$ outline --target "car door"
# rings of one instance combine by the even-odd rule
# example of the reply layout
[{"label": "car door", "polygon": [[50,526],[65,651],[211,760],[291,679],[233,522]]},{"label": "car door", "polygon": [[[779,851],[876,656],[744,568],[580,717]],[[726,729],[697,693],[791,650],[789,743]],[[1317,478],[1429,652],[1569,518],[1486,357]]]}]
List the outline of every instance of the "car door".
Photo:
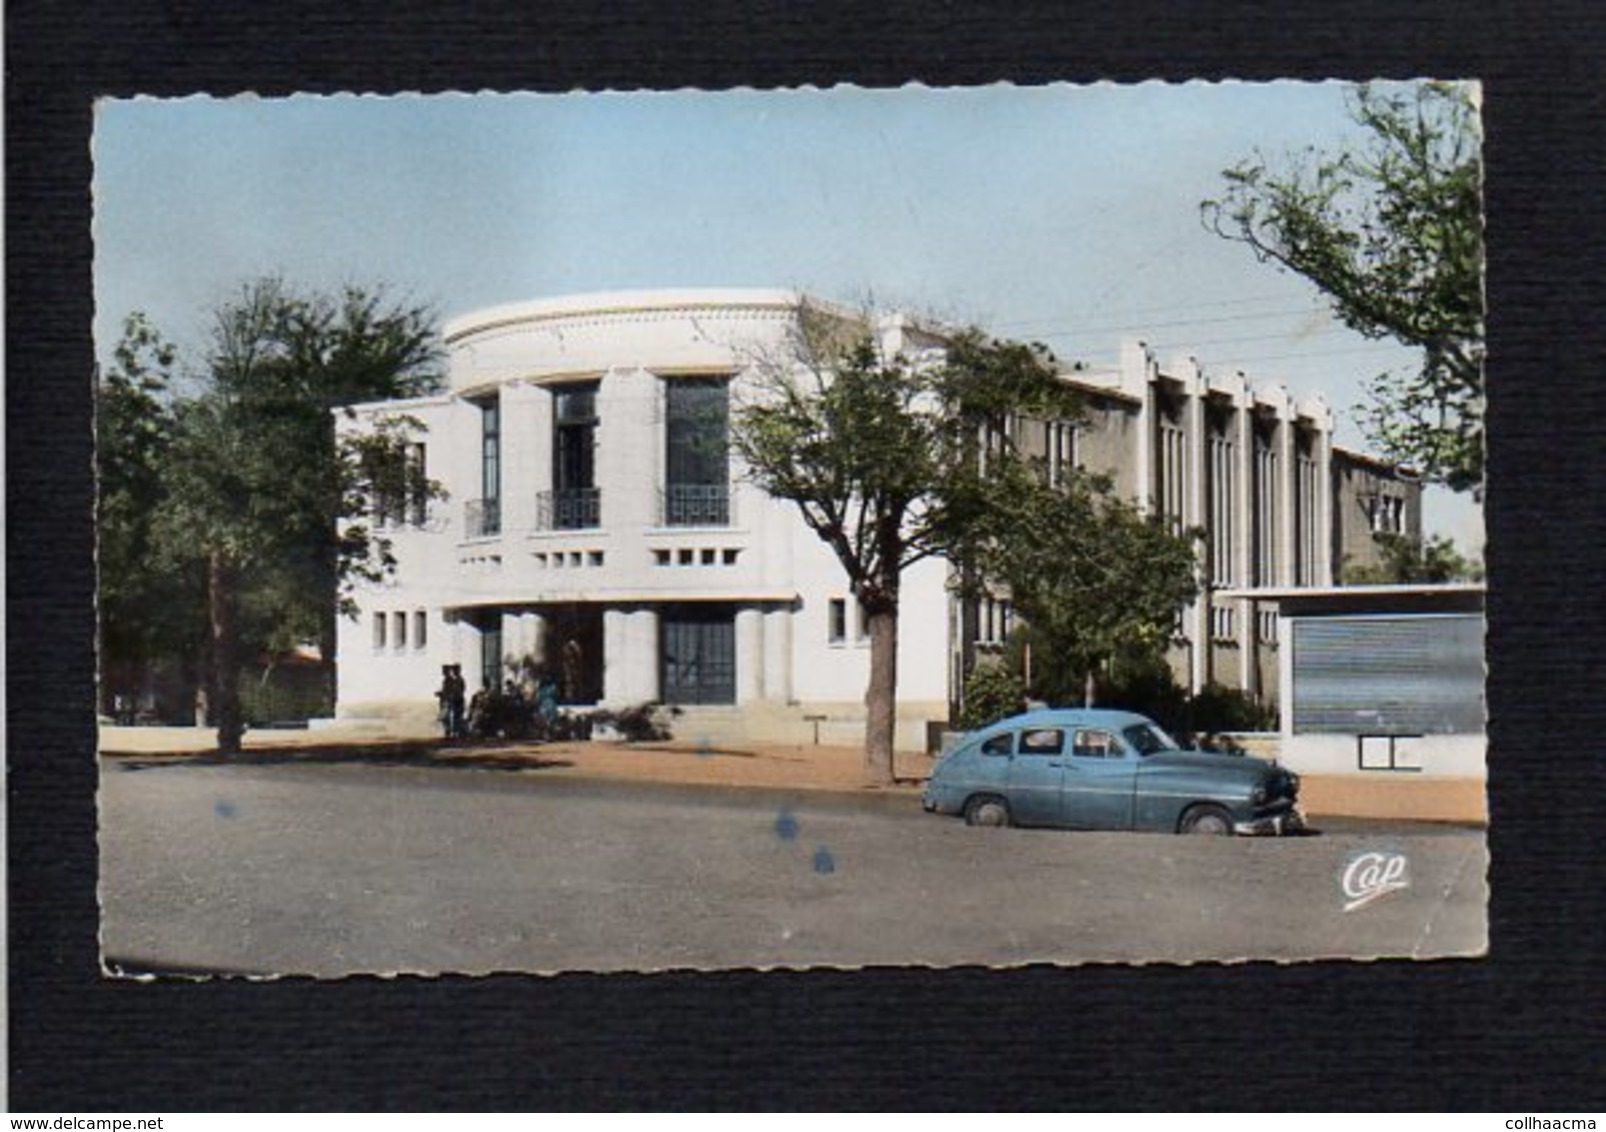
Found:
[{"label": "car door", "polygon": [[1064,728],[1044,726],[1023,728],[1018,732],[1016,745],[1009,769],[1008,803],[1014,820],[1023,825],[1061,825],[1061,792],[1066,734]]},{"label": "car door", "polygon": [[1118,830],[1131,829],[1139,760],[1116,733],[1102,727],[1077,727],[1073,731],[1070,753],[1061,760],[1064,765],[1060,823],[1072,828]]}]

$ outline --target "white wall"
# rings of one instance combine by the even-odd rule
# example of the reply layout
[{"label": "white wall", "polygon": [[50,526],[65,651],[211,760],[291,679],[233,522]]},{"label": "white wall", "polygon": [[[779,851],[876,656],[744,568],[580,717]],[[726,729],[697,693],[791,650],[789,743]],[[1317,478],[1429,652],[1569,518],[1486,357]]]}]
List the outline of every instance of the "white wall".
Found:
[{"label": "white wall", "polygon": [[[663,476],[662,378],[684,372],[737,372],[782,351],[797,297],[785,292],[721,292],[612,296],[502,308],[448,324],[451,397],[405,406],[427,424],[428,475],[442,482],[450,497],[434,504],[426,528],[391,532],[399,565],[393,580],[358,592],[362,615],[339,629],[341,714],[430,712],[442,664],[461,663],[472,686],[478,674],[478,634],[466,623],[449,624],[442,610],[569,601],[640,605],[665,601],[712,600],[771,610],[757,621],[743,618],[744,660],[759,659],[766,672],[738,672],[738,687],[774,700],[860,704],[868,671],[868,640],[855,640],[856,614],[840,563],[800,519],[793,504],[771,499],[742,478],[733,459],[733,521],[727,529],[658,528],[657,491]],[[547,383],[579,378],[600,379],[597,482],[602,494],[602,530],[536,531],[534,497],[550,486],[551,401]],[[946,704],[946,565],[932,560],[906,574],[900,650],[900,700]],[[503,531],[495,537],[465,541],[464,506],[480,496],[480,411],[460,394],[501,396]],[[408,645],[373,647],[372,614],[408,611]],[[829,598],[849,598],[850,633],[844,645],[826,642]],[[427,644],[414,646],[412,611],[428,610]],[[358,426],[394,406],[365,406]]]}]

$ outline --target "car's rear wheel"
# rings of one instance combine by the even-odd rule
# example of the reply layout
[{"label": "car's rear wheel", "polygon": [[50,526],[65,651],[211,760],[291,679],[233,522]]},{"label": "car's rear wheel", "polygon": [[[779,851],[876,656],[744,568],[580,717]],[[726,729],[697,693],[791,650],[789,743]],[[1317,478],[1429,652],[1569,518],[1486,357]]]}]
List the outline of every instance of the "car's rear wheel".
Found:
[{"label": "car's rear wheel", "polygon": [[995,796],[979,795],[971,798],[967,801],[964,811],[964,818],[968,825],[986,827],[1002,827],[1010,825],[1010,816],[1007,804],[1004,800]]},{"label": "car's rear wheel", "polygon": [[1230,814],[1222,807],[1211,804],[1200,804],[1189,808],[1184,814],[1179,824],[1179,832],[1185,834],[1212,835],[1229,835],[1233,833],[1233,824]]}]

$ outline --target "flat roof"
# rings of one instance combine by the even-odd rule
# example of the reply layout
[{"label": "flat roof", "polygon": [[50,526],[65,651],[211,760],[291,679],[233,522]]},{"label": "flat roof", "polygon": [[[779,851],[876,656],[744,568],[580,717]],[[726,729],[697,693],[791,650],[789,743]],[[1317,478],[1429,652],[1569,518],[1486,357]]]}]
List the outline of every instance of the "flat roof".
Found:
[{"label": "flat roof", "polygon": [[1485,583],[1446,583],[1442,584],[1411,584],[1223,589],[1215,592],[1218,597],[1276,602],[1280,613],[1294,615],[1371,614],[1426,615],[1482,612],[1486,588]]}]

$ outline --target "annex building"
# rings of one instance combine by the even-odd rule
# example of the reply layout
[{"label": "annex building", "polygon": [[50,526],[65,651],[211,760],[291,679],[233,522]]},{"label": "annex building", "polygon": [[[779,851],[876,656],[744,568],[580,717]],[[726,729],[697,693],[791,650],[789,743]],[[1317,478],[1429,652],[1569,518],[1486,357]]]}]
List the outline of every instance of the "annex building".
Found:
[{"label": "annex building", "polygon": [[[452,320],[445,329],[449,387],[437,397],[361,405],[339,427],[371,430],[387,419],[417,422],[410,458],[448,496],[386,509],[397,567],[392,580],[359,592],[360,618],[340,622],[337,715],[428,724],[443,664],[460,664],[469,685],[553,676],[567,705],[677,704],[686,712],[679,733],[856,743],[862,736],[869,639],[840,565],[788,503],[770,498],[747,480],[728,443],[732,405],[760,367],[787,356],[804,296],[783,290],[671,290],[575,296],[494,308]],[[1117,367],[1066,372],[1089,406],[1082,422],[1010,421],[1015,443],[1043,454],[1052,474],[1077,466],[1113,473],[1122,492],[1206,533],[1202,596],[1184,615],[1173,660],[1180,680],[1196,689],[1212,681],[1275,698],[1278,682],[1278,618],[1241,594],[1260,587],[1334,586],[1345,564],[1373,562],[1375,530],[1420,535],[1420,485],[1393,467],[1333,446],[1330,408],[1252,384],[1241,374],[1207,374],[1191,361],[1162,365],[1140,343],[1127,346]],[[928,559],[905,574],[899,648],[899,746],[918,750],[952,715],[970,659],[1009,633],[1008,601],[954,602],[945,563]],[[941,332],[894,313],[873,322],[883,350],[916,356],[942,350]]]}]

